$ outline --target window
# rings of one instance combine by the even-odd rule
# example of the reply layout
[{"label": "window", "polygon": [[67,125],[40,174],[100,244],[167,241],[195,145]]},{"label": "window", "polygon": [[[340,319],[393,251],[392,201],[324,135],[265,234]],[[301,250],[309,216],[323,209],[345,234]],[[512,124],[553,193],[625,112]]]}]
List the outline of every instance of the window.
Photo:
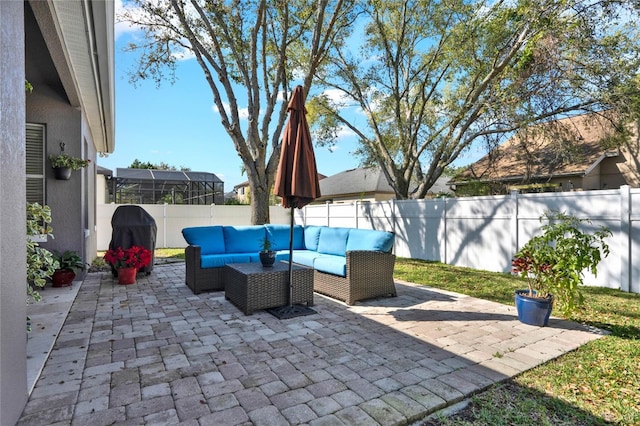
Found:
[{"label": "window", "polygon": [[27,123],[26,128],[26,198],[27,202],[32,203],[37,202],[44,206],[45,202],[45,126],[40,124]]}]

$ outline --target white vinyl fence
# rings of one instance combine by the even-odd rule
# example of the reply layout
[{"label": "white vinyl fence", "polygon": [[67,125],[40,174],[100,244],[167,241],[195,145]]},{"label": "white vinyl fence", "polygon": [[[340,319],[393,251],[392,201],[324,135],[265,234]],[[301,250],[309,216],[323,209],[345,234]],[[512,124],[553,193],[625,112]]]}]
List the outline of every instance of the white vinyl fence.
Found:
[{"label": "white vinyl fence", "polygon": [[[396,256],[438,261],[449,264],[491,271],[509,272],[514,252],[540,229],[540,215],[550,210],[557,210],[591,220],[591,229],[604,225],[614,233],[607,241],[611,251],[609,256],[599,264],[597,278],[588,273],[584,283],[640,293],[640,261],[633,261],[640,258],[640,189],[631,189],[626,186],[616,190],[530,194],[421,200],[369,202],[311,205],[295,212],[294,219],[297,224],[388,230],[396,234],[394,251]],[[183,227],[219,224],[224,225],[250,225],[250,206],[225,206],[141,205],[156,220],[157,229],[156,247],[184,247],[186,244],[180,232]],[[98,250],[106,250],[111,237],[111,217],[118,204],[98,205]],[[274,205],[270,210],[271,222],[287,224],[290,220],[290,210]]]},{"label": "white vinyl fence", "polygon": [[513,194],[505,196],[495,196],[376,202],[358,202],[350,204],[332,204],[307,206],[303,210],[302,224],[352,227],[392,231],[396,234],[394,251],[397,256],[437,261],[454,265],[492,271],[510,272],[512,255],[537,232],[541,224],[538,218],[547,211],[556,210],[591,220],[590,230],[603,225],[610,229],[613,235],[607,239],[611,254],[599,264],[597,277],[587,273],[584,283],[640,293],[640,261],[633,261],[640,259],[640,189],[631,189],[626,186],[618,190],[528,194]]},{"label": "white vinyl fence", "polygon": [[[186,242],[182,236],[181,230],[186,227],[197,226],[222,225],[251,225],[251,215],[250,206],[238,205],[182,205],[160,204],[139,204],[142,208],[154,218],[157,227],[156,242],[156,248],[175,248],[186,247]],[[108,249],[112,234],[111,218],[119,204],[97,204],[97,250],[104,250]],[[290,210],[279,206],[271,206],[270,211],[271,223],[290,224]]]}]

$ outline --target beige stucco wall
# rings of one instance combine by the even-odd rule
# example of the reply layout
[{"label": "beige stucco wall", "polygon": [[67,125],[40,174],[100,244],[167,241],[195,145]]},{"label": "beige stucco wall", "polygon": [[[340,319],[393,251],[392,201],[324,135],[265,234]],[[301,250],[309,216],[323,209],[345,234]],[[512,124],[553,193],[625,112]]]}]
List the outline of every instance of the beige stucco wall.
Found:
[{"label": "beige stucco wall", "polygon": [[0,183],[0,267],[0,425],[14,425],[19,418],[27,399],[26,350],[26,270],[25,249],[26,245],[25,180],[25,147],[24,30],[23,3],[16,1],[0,1],[0,106]]}]

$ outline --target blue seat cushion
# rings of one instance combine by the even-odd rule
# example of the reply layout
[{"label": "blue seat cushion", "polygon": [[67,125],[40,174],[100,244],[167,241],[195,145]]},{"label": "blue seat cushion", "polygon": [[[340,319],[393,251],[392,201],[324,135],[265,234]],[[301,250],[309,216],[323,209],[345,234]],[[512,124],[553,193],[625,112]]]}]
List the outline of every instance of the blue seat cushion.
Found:
[{"label": "blue seat cushion", "polygon": [[266,235],[265,227],[261,225],[257,225],[255,226],[224,226],[223,229],[225,245],[227,253],[257,253],[262,250],[263,241]]},{"label": "blue seat cushion", "polygon": [[[270,224],[265,225],[268,237],[272,244],[272,250],[289,250],[290,232],[290,225]],[[294,225],[293,232],[293,249],[304,249],[304,231],[302,226],[298,225]]]},{"label": "blue seat cushion", "polygon": [[319,253],[314,251],[306,250],[294,250],[292,254],[293,263],[297,263],[309,267],[313,267],[315,258],[323,256]]},{"label": "blue seat cushion", "polygon": [[318,247],[318,243],[320,235],[320,232],[323,227],[310,225],[304,228],[304,247],[308,250],[317,251]]},{"label": "blue seat cushion", "polygon": [[289,255],[289,251],[288,249],[286,250],[280,250],[276,252],[276,261],[289,261],[290,256]]},{"label": "blue seat cushion", "polygon": [[318,251],[319,253],[343,256],[346,256],[346,250],[347,240],[349,233],[349,228],[340,228],[324,227],[321,229],[317,252]]},{"label": "blue seat cushion", "polygon": [[390,252],[393,246],[394,238],[394,234],[389,232],[383,231],[363,229],[350,229],[346,246],[346,251],[363,250]]},{"label": "blue seat cushion", "polygon": [[201,255],[201,268],[205,269],[208,268],[216,268],[223,267],[227,264],[232,263],[250,263],[250,254],[244,253],[246,254],[221,254]]},{"label": "blue seat cushion", "polygon": [[346,278],[346,257],[337,255],[324,255],[319,257],[315,258],[313,266],[317,271],[328,273],[341,276]]},{"label": "blue seat cushion", "polygon": [[225,253],[225,243],[222,226],[200,226],[198,227],[188,227],[182,229],[182,234],[188,244],[202,247],[201,248],[201,255],[216,254]]}]

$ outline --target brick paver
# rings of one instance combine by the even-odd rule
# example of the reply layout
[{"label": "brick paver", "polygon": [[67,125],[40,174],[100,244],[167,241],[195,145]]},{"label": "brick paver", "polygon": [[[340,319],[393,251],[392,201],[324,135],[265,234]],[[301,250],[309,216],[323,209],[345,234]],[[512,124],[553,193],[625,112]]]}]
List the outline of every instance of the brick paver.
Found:
[{"label": "brick paver", "polygon": [[519,323],[513,307],[401,282],[397,282],[398,297],[365,301],[352,306],[315,294],[316,314],[282,321],[261,310],[248,317],[224,299],[223,292],[194,295],[184,283],[184,263],[156,266],[150,276],[139,275],[136,285],[119,286],[108,273],[92,273],[86,277],[20,420],[19,425],[78,424],[115,424],[272,425],[295,424],[325,425],[348,424],[407,425],[487,387],[562,354],[600,336],[597,331],[584,329],[580,325],[555,318],[542,330]]}]

